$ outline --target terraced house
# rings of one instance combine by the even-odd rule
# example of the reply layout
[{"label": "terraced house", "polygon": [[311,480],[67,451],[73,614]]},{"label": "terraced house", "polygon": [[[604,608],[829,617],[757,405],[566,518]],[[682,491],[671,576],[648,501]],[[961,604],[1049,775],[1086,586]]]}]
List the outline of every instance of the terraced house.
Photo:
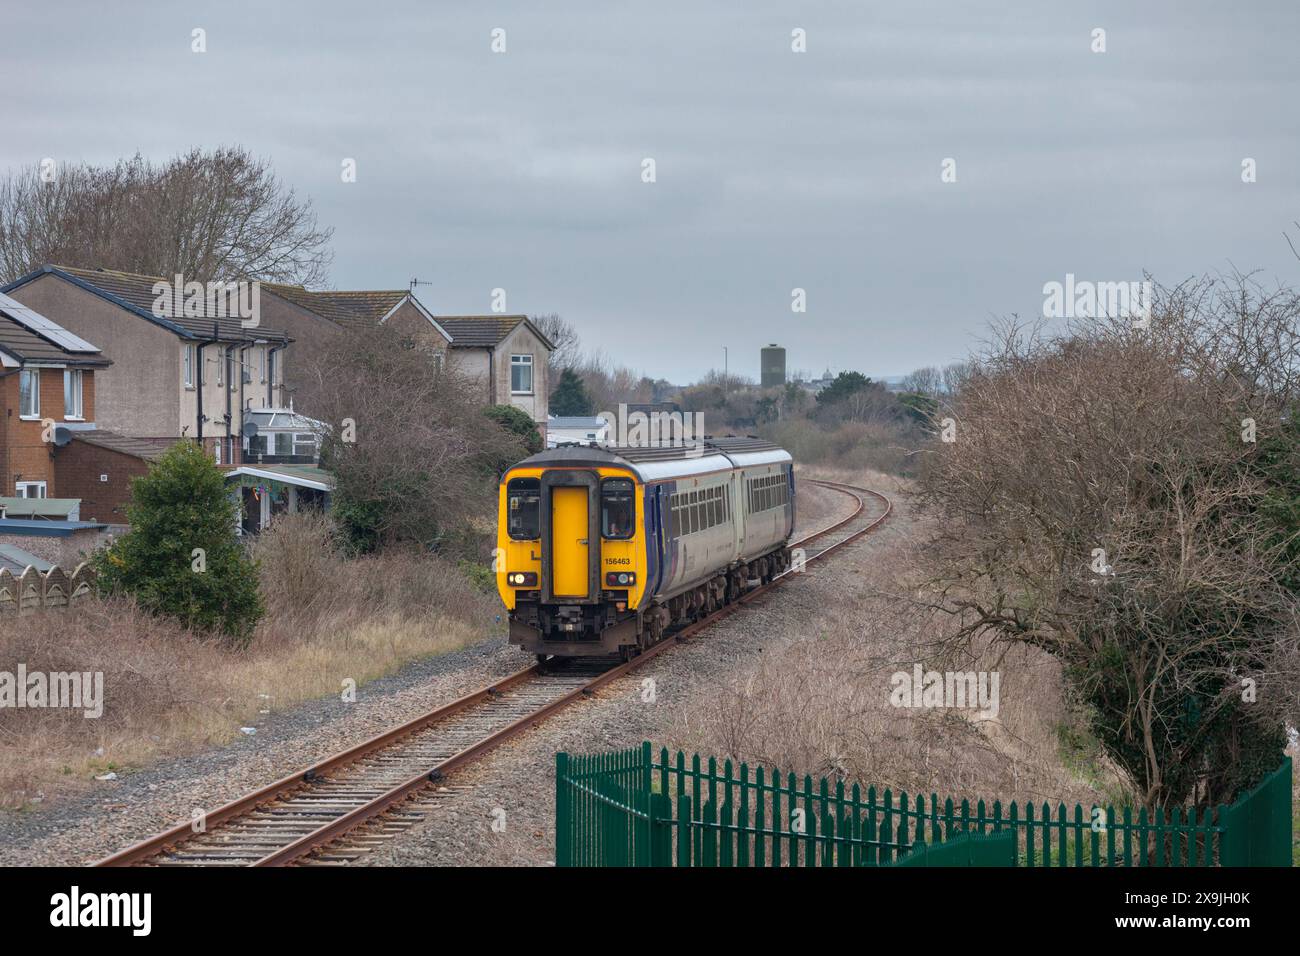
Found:
[{"label": "terraced house", "polygon": [[265,327],[283,330],[290,340],[285,367],[285,391],[291,398],[305,382],[305,374],[331,337],[347,330],[366,330],[382,323],[399,329],[432,354],[434,363],[452,362],[478,384],[484,404],[515,405],[529,414],[544,437],[546,431],[549,359],[554,346],[525,315],[484,315],[434,316],[409,290],[349,291],[310,291],[300,286],[262,283],[261,319]]},{"label": "terraced house", "polygon": [[96,376],[112,364],[97,347],[5,294],[0,296],[0,444],[0,496],[47,499],[61,495],[55,475],[56,457],[72,432],[96,428]]},{"label": "terraced house", "polygon": [[97,382],[98,428],[112,436],[151,439],[197,438],[220,464],[242,463],[242,427],[249,409],[275,408],[282,396],[284,353],[290,338],[264,322],[247,329],[237,316],[218,318],[158,313],[158,283],[171,284],[175,279],[100,269],[93,270],[47,265],[8,284],[1,291],[52,320],[66,330],[96,343],[113,359],[112,368]]}]

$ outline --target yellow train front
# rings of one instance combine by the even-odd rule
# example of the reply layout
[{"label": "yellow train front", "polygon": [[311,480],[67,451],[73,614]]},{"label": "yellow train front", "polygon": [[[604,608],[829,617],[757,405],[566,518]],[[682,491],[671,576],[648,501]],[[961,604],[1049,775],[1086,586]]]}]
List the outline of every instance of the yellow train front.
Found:
[{"label": "yellow train front", "polygon": [[791,456],[772,444],[755,439],[731,438],[663,448],[561,447],[532,456],[505,472],[500,485],[498,548],[495,566],[498,588],[510,616],[510,641],[541,657],[632,655],[660,640],[669,628],[697,619],[783,571],[789,564],[788,542],[794,523],[794,486]]}]

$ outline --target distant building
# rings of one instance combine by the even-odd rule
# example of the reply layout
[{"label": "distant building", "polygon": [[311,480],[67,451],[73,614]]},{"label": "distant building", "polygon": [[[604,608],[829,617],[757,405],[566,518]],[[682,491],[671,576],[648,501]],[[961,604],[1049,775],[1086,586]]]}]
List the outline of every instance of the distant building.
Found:
[{"label": "distant building", "polygon": [[548,419],[546,431],[546,444],[548,448],[571,444],[589,444],[593,442],[603,442],[608,439],[609,425],[605,419],[593,416],[552,416]]},{"label": "distant building", "polygon": [[766,388],[783,386],[786,381],[786,350],[774,343],[761,350],[761,387]]},{"label": "distant building", "polygon": [[821,377],[804,381],[797,382],[799,386],[812,395],[816,395],[831,384],[835,377],[828,368]]}]

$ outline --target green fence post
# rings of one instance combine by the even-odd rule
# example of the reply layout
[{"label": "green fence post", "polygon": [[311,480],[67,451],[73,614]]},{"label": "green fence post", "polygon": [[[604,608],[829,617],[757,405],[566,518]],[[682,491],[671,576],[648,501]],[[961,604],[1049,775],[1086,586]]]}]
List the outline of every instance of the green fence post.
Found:
[{"label": "green fence post", "polygon": [[639,763],[630,791],[635,797],[632,810],[637,811],[633,821],[633,865],[639,867],[647,867],[652,865],[651,833],[652,829],[652,755],[651,744],[645,740],[640,748]]},{"label": "green fence post", "polygon": [[687,868],[692,866],[692,818],[691,797],[684,791],[679,791],[677,802],[677,817],[676,821],[677,833],[677,867]]}]

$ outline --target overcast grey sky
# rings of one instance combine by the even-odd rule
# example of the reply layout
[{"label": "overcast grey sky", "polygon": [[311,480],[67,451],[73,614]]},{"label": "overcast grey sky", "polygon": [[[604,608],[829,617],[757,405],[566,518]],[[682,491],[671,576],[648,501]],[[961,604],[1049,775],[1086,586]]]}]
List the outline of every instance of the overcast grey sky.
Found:
[{"label": "overcast grey sky", "polygon": [[[334,287],[399,288],[418,275],[420,299],[437,313],[488,312],[492,288],[505,288],[509,312],[559,312],[576,324],[586,344],[650,375],[685,382],[720,364],[727,345],[733,370],[756,376],[761,344],[787,345],[791,369],[853,368],[881,376],[961,358],[992,315],[1040,313],[1045,281],[1137,279],[1147,269],[1163,282],[1232,267],[1261,269],[1266,280],[1300,283],[1300,268],[1282,235],[1300,215],[1300,5],[1295,3],[1115,2],[602,3],[105,2],[7,6],[0,34],[4,78],[0,167],[32,164],[44,157],[105,163],[138,151],[158,160],[195,145],[240,144],[269,159],[335,229]],[[807,289],[807,314],[791,313],[792,288]],[[206,30],[207,53],[191,53],[192,29]],[[941,183],[941,162],[956,159],[957,182]],[[1257,183],[1242,183],[1243,158],[1257,161]],[[791,52],[793,29],[807,31],[807,53]],[[1106,53],[1091,52],[1093,28],[1106,29]],[[505,29],[506,53],[491,52],[492,29]],[[356,159],[357,182],[341,182],[341,163]],[[655,159],[657,182],[642,183],[643,158]]]}]

